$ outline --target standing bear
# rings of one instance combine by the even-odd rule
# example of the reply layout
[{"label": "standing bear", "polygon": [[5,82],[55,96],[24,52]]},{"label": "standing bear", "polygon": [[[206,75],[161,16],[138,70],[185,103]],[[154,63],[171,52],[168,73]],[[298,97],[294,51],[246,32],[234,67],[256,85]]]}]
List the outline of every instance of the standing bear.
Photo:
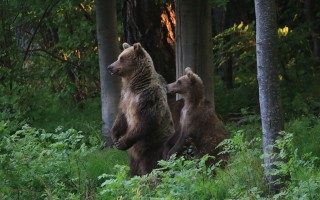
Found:
[{"label": "standing bear", "polygon": [[228,155],[218,155],[222,151],[222,147],[216,148],[218,144],[227,138],[227,132],[223,124],[216,115],[214,109],[209,101],[204,96],[204,86],[202,80],[198,75],[193,73],[191,69],[188,66],[185,70],[186,74],[173,83],[167,85],[167,93],[176,93],[181,94],[183,100],[180,100],[174,103],[175,108],[171,109],[175,124],[176,134],[171,138],[169,143],[174,145],[166,154],[166,159],[170,158],[171,155],[182,150],[185,144],[186,139],[191,138],[193,143],[196,147],[195,154],[198,158],[208,154],[213,156],[217,159],[210,159],[206,162],[207,166],[222,160],[222,167],[225,165]]},{"label": "standing bear", "polygon": [[173,122],[167,101],[166,90],[164,80],[155,70],[153,62],[150,56],[138,42],[131,46],[125,42],[123,45],[123,52],[118,56],[118,60],[107,67],[110,73],[120,76],[122,81],[122,87],[118,113],[111,131],[111,136],[116,148],[123,150],[128,150],[130,161],[130,172],[131,176],[147,174],[157,167],[157,162],[163,158],[163,152],[167,141],[174,133],[174,129]]}]

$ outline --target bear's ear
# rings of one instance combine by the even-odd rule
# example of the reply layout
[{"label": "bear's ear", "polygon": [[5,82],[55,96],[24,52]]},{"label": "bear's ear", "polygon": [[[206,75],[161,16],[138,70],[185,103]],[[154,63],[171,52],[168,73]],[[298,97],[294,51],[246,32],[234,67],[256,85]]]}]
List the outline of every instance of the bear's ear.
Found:
[{"label": "bear's ear", "polygon": [[124,48],[122,49],[126,49],[130,47],[131,46],[127,43],[123,43],[122,47]]},{"label": "bear's ear", "polygon": [[186,75],[187,74],[191,72],[192,73],[193,73],[191,68],[190,67],[186,67],[185,70]]},{"label": "bear's ear", "polygon": [[191,81],[193,84],[196,80],[196,79],[193,72],[192,71],[190,67],[186,67],[188,68],[185,68],[185,71],[187,76]]},{"label": "bear's ear", "polygon": [[139,55],[143,55],[144,51],[143,53],[143,49],[140,43],[136,43],[132,46],[134,47],[134,51]]}]

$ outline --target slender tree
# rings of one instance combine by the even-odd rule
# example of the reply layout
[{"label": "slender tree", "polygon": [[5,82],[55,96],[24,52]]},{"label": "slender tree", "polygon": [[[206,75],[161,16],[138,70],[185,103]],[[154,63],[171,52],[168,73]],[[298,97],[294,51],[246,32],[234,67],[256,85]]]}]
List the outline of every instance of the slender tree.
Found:
[{"label": "slender tree", "polygon": [[99,61],[101,89],[102,115],[102,119],[103,123],[102,128],[102,133],[106,138],[106,147],[109,148],[112,144],[110,133],[110,129],[114,121],[116,115],[118,111],[118,105],[120,89],[120,85],[119,80],[111,76],[107,71],[107,66],[115,60],[116,60],[118,54],[117,35],[116,8],[116,0],[110,0],[106,1],[102,0],[96,0],[96,12],[97,30],[97,34],[99,57]]},{"label": "slender tree", "polygon": [[[304,10],[306,18],[310,31],[312,39],[313,47],[313,55],[319,57],[320,55],[320,33],[319,18],[317,21],[317,16],[319,12],[320,7],[319,3],[316,2],[316,0],[305,0],[304,3]],[[317,22],[318,20],[318,24]]]},{"label": "slender tree", "polygon": [[[254,14],[251,10],[253,5],[251,1],[243,0],[213,0],[213,34],[220,34],[225,30],[231,27],[235,24],[239,24],[242,22],[246,25],[254,20]],[[224,71],[223,80],[226,89],[232,89],[234,86],[233,74],[234,72],[233,66],[234,64],[234,60],[232,55],[224,55],[222,56],[228,58],[221,67]],[[224,42],[228,43],[233,40],[234,35],[232,34],[225,37]],[[222,47],[217,51],[220,51],[217,56],[221,54],[225,51]]]},{"label": "slender tree", "polygon": [[277,136],[278,136],[280,131],[284,130],[283,118],[281,108],[281,102],[279,90],[277,64],[278,63],[277,56],[277,28],[276,7],[275,0],[255,0],[256,26],[256,45],[257,67],[257,76],[259,87],[259,98],[261,115],[263,139],[263,150],[265,155],[264,162],[265,177],[268,182],[271,191],[276,191],[280,187],[273,182],[280,177],[272,175],[268,172],[276,167],[272,163],[276,160],[269,155],[277,151],[270,145],[273,145]]},{"label": "slender tree", "polygon": [[176,77],[179,77],[184,74],[184,67],[190,67],[203,79],[205,86],[205,96],[214,103],[213,78],[213,57],[211,40],[212,36],[211,15],[211,0],[205,0],[197,1],[191,0],[176,0]]}]

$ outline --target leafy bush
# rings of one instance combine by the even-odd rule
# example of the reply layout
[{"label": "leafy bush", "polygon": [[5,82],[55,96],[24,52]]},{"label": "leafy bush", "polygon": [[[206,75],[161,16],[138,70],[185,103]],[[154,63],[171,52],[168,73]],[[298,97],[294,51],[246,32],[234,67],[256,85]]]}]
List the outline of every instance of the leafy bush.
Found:
[{"label": "leafy bush", "polygon": [[128,166],[116,165],[117,174],[104,174],[99,177],[104,180],[101,186],[100,196],[104,199],[141,199],[145,198],[150,199],[154,198],[171,199],[213,199],[240,198],[246,195],[253,197],[253,192],[256,198],[264,189],[265,185],[263,181],[263,171],[261,166],[262,162],[260,158],[261,151],[254,147],[261,143],[261,139],[255,139],[249,142],[244,141],[244,132],[239,130],[233,138],[225,140],[221,145],[226,146],[225,151],[234,155],[231,160],[229,165],[224,170],[220,169],[218,164],[207,169],[204,162],[208,159],[208,155],[200,159],[187,160],[183,157],[177,158],[173,157],[168,161],[159,161],[160,168],[154,170],[149,174],[142,177],[134,177],[130,179],[128,176]]},{"label": "leafy bush", "polygon": [[293,133],[283,132],[281,134],[281,139],[276,140],[274,147],[280,150],[280,152],[272,155],[271,156],[277,160],[273,164],[278,167],[270,172],[268,172],[274,175],[279,175],[283,177],[285,176],[290,177],[290,179],[280,180],[280,179],[276,181],[283,181],[283,185],[287,187],[283,187],[280,193],[274,195],[273,199],[320,199],[320,170],[315,165],[315,161],[320,159],[314,156],[310,153],[305,153],[301,156],[299,156],[298,149],[294,147],[293,143],[294,137]]},{"label": "leafy bush", "polygon": [[46,198],[51,199],[77,199],[85,194],[86,188],[86,178],[84,170],[85,162],[85,157],[96,149],[96,147],[90,148],[84,142],[84,136],[78,131],[71,129],[64,131],[60,128],[56,129],[55,133],[48,133],[41,129],[36,129],[25,125],[22,129],[16,132],[12,135],[5,135],[0,142],[0,180],[0,193],[1,199],[42,199]]},{"label": "leafy bush", "polygon": [[[313,137],[309,138],[309,132],[313,135],[312,130],[302,129],[306,126],[301,126],[301,123],[319,123],[319,119],[313,119],[307,118],[305,122],[298,120],[289,123],[288,126],[292,130],[292,124],[296,124],[294,128],[297,132],[300,125],[300,134],[294,134],[287,132],[282,132],[280,136],[275,142],[274,147],[281,151],[272,155],[277,161],[274,163],[278,168],[268,172],[274,175],[279,175],[279,177],[289,177],[289,179],[279,179],[279,184],[285,185],[278,194],[272,194],[268,193],[267,186],[264,181],[263,174],[262,162],[261,158],[265,156],[261,151],[261,140],[259,137],[248,141],[244,139],[246,133],[241,130],[236,132],[233,138],[225,140],[221,145],[225,145],[225,151],[233,153],[233,157],[226,169],[220,172],[216,178],[216,182],[228,182],[227,186],[233,186],[225,189],[227,192],[225,197],[220,199],[228,198],[233,199],[320,199],[320,169],[316,166],[320,159],[313,152],[319,150],[319,145],[309,150],[313,150],[307,153],[308,145],[304,143],[301,144],[301,139],[310,144],[316,143]],[[305,144],[303,151],[297,148]],[[315,130],[318,128],[315,125]]]},{"label": "leafy bush", "polygon": [[173,156],[169,161],[159,161],[160,168],[153,170],[150,174],[140,177],[136,176],[130,179],[128,176],[128,166],[116,165],[117,174],[104,174],[99,177],[105,181],[102,184],[100,193],[104,199],[129,199],[154,198],[177,199],[190,199],[194,198],[203,199],[211,199],[214,195],[214,188],[211,186],[214,180],[212,179],[214,170],[216,166],[206,169],[205,162],[208,158],[208,155],[199,160],[186,160],[183,156],[177,159]]},{"label": "leafy bush", "polygon": [[160,168],[155,170],[148,175],[141,177],[137,177],[129,178],[128,173],[130,167],[122,165],[116,165],[115,169],[116,174],[104,174],[99,177],[103,182],[101,186],[99,196],[103,199],[150,199],[154,198],[167,199],[319,199],[320,183],[320,171],[316,164],[319,158],[309,153],[302,153],[296,148],[295,141],[295,135],[284,131],[273,146],[280,149],[279,154],[272,155],[282,159],[274,163],[279,168],[271,172],[275,175],[289,176],[291,178],[283,181],[284,188],[278,194],[271,194],[268,190],[267,184],[264,180],[263,157],[261,136],[253,137],[253,133],[249,132],[257,129],[252,128],[248,133],[245,129],[235,130],[232,137],[223,141],[220,145],[224,146],[224,153],[227,152],[231,154],[229,162],[225,169],[220,169],[217,165],[207,169],[203,163],[208,157],[204,157],[198,160],[187,160],[183,157],[177,158],[173,157],[168,161],[159,161]]},{"label": "leafy bush", "polygon": [[[314,153],[320,149],[317,145],[319,128],[319,117],[306,117],[290,121],[286,126],[287,132],[283,132],[281,137],[276,141],[275,146],[281,151],[273,156],[281,158],[276,164],[279,168],[271,172],[276,175],[281,175],[291,177],[283,182],[284,187],[278,194],[270,194],[263,176],[262,145],[259,124],[259,119],[255,116],[248,116],[248,124],[227,125],[232,137],[223,141],[220,145],[224,145],[224,153],[228,152],[231,156],[228,164],[225,169],[220,169],[218,164],[207,169],[204,164],[208,156],[193,160],[188,160],[183,157],[177,158],[173,157],[168,161],[159,161],[160,168],[154,170],[149,174],[142,177],[129,178],[129,171],[127,155],[124,151],[112,150],[106,151],[98,150],[101,146],[99,139],[84,137],[83,133],[72,129],[64,130],[59,127],[53,133],[49,133],[42,129],[32,128],[26,125],[21,129],[12,133],[8,123],[0,121],[0,180],[0,199],[7,199],[147,199],[157,198],[162,199],[320,199],[320,180],[319,157]],[[247,110],[243,110],[244,115]]]},{"label": "leafy bush", "polygon": [[231,199],[244,199],[244,197],[251,199],[256,199],[260,197],[260,195],[265,193],[266,189],[266,183],[264,182],[263,175],[262,161],[260,158],[262,151],[260,147],[262,146],[261,137],[256,137],[252,139],[246,140],[247,134],[244,130],[237,130],[232,138],[224,140],[220,145],[224,145],[225,152],[229,152],[232,156],[230,163],[225,170],[221,171],[216,178],[216,182],[223,183],[227,182],[226,192],[226,196],[220,199],[230,198]]},{"label": "leafy bush", "polygon": [[[292,146],[293,144],[294,148],[298,149],[298,154],[301,156],[305,154],[312,153],[312,155],[316,156],[320,155],[320,146],[318,141],[320,141],[320,122],[319,117],[311,116],[307,116],[309,117],[302,117],[298,119],[294,119],[290,121],[286,124],[286,130],[291,133],[293,133]],[[316,161],[317,165],[320,166],[320,161]]]}]

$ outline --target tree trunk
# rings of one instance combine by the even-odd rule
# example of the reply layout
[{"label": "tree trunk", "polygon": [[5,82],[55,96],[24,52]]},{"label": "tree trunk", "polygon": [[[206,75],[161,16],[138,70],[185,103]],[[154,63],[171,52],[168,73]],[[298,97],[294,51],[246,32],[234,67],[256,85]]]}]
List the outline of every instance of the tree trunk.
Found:
[{"label": "tree trunk", "polygon": [[[226,12],[226,8],[222,7],[218,7],[213,9],[213,14],[214,30],[215,34],[219,34],[223,32],[226,28],[229,28],[229,22],[233,19],[230,19],[231,12],[229,11],[230,9],[227,10],[227,12]],[[233,64],[231,56],[222,66],[224,70],[223,79],[224,84],[227,89],[232,89],[233,87]],[[226,42],[231,40],[231,36],[227,36],[229,37],[225,38]],[[222,51],[221,52],[217,54],[222,54],[223,50],[222,48],[218,51]],[[230,5],[231,3],[227,4]],[[228,17],[225,16],[229,15],[228,16]],[[228,8],[231,6],[227,7]]]},{"label": "tree trunk", "polygon": [[102,0],[96,0],[96,10],[97,32],[97,36],[99,56],[100,79],[101,91],[102,113],[102,133],[106,138],[106,146],[107,148],[111,147],[112,143],[110,132],[113,123],[116,115],[118,111],[118,104],[120,93],[120,84],[119,80],[111,76],[107,71],[107,66],[116,60],[118,55],[117,34],[116,9],[116,0],[110,0],[106,1]]},{"label": "tree trunk", "polygon": [[184,69],[187,67],[191,67],[195,73],[197,73],[203,80],[205,87],[205,96],[214,104],[214,91],[213,74],[214,70],[213,63],[212,42],[211,41],[212,37],[211,14],[211,7],[210,0],[195,1],[193,0],[176,0],[176,22],[177,20],[176,29],[176,77],[179,77],[184,74]]},{"label": "tree trunk", "polygon": [[227,61],[224,66],[225,70],[224,68],[224,83],[226,88],[229,89],[233,89],[233,66],[232,57],[230,57]]},{"label": "tree trunk", "polygon": [[277,36],[276,5],[274,0],[267,1],[263,0],[255,0],[256,24],[256,44],[257,66],[257,76],[259,87],[259,98],[261,115],[263,139],[263,150],[265,155],[264,162],[265,177],[268,182],[269,188],[272,193],[279,189],[280,185],[277,185],[273,182],[280,177],[269,174],[270,170],[276,167],[272,164],[275,160],[268,155],[277,151],[277,150],[269,146],[274,144],[276,138],[284,128],[279,87],[277,66],[278,62],[277,57]]},{"label": "tree trunk", "polygon": [[170,4],[158,3],[156,1],[144,0],[124,0],[122,10],[123,14],[124,36],[124,41],[132,44],[139,41],[148,52],[152,58],[157,72],[164,76],[167,82],[173,82],[175,79],[175,68],[174,45],[174,35],[175,21],[174,10]]},{"label": "tree trunk", "polygon": [[311,34],[313,46],[313,55],[316,57],[320,57],[320,28],[316,21],[316,16],[320,6],[314,1],[316,0],[305,0],[304,5],[304,10],[305,14],[309,27]]},{"label": "tree trunk", "polygon": [[[242,22],[246,25],[254,20],[254,14],[252,11],[253,2],[245,0],[228,0],[226,7],[215,7],[213,10],[213,20],[214,24],[213,29],[214,34],[218,34],[222,32],[226,29],[231,27],[235,24],[239,24]],[[233,67],[234,63],[233,62],[232,55],[221,55],[229,57],[222,66],[223,70],[223,79],[224,85],[226,89],[231,89],[234,87],[233,72]],[[235,36],[231,35],[225,37],[225,43],[228,43]],[[219,54],[223,54],[224,50],[221,48],[219,51],[222,53],[218,53],[216,56]]]}]

